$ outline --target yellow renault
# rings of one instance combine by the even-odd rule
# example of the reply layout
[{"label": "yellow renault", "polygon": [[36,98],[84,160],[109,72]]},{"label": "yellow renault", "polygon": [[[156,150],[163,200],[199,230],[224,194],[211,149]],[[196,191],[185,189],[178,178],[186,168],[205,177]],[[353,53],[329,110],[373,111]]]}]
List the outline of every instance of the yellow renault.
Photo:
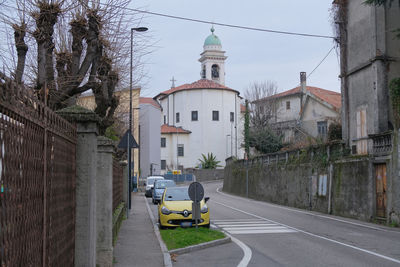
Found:
[{"label": "yellow renault", "polygon": [[[166,188],[160,202],[158,208],[159,224],[161,229],[168,227],[190,227],[195,225],[195,223],[192,219],[192,201],[189,196],[188,191],[188,187],[170,187]],[[200,226],[209,227],[210,225],[209,209],[206,203],[210,198],[206,197],[200,203],[201,214],[201,218],[198,224]]]}]

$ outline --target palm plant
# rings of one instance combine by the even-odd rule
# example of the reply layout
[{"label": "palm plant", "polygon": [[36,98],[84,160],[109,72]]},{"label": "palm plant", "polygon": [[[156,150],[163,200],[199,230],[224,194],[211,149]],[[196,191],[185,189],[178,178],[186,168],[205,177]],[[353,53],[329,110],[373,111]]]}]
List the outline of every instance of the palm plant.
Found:
[{"label": "palm plant", "polygon": [[199,159],[199,160],[201,164],[203,169],[215,169],[218,167],[222,167],[221,165],[217,165],[221,162],[217,160],[215,155],[212,154],[214,153],[207,153],[207,156],[203,154],[202,155],[202,159]]}]

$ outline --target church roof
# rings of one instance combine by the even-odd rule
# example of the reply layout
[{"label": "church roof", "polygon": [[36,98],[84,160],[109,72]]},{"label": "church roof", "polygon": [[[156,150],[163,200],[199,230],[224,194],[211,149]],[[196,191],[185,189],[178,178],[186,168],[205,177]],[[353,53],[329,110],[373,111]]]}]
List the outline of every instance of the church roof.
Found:
[{"label": "church roof", "polygon": [[[337,92],[332,91],[316,87],[308,86],[306,86],[307,91],[313,95],[321,100],[326,102],[331,105],[338,111],[341,107],[341,94]],[[300,93],[301,91],[301,87],[299,86],[294,88],[262,99],[263,100],[267,100],[276,98],[280,98]]]},{"label": "church roof", "polygon": [[154,98],[148,97],[140,97],[139,99],[139,103],[142,104],[149,104],[161,110],[161,107],[158,102],[153,99]]},{"label": "church roof", "polygon": [[219,38],[214,34],[214,29],[212,26],[211,30],[212,34],[207,37],[204,43],[204,46],[213,45],[217,45],[221,46],[221,42]]},{"label": "church roof", "polygon": [[201,79],[197,81],[190,84],[184,84],[159,93],[156,97],[163,95],[167,96],[167,95],[180,91],[198,89],[212,89],[229,90],[235,92],[239,92],[235,90],[208,79]]},{"label": "church roof", "polygon": [[165,124],[164,123],[161,127],[161,134],[189,134],[192,132],[187,130],[186,130],[181,127],[176,127],[171,125]]}]

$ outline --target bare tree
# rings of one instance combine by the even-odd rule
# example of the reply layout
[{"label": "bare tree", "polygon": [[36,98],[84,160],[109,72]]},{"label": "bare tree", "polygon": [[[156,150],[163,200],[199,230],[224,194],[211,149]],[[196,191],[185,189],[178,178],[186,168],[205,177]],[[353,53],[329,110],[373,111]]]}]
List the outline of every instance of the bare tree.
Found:
[{"label": "bare tree", "polygon": [[262,82],[254,82],[247,88],[244,95],[248,101],[249,117],[249,121],[248,142],[250,146],[256,148],[259,152],[266,153],[274,152],[280,149],[282,145],[280,139],[272,130],[270,126],[276,114],[276,102],[274,96],[277,92],[277,83],[270,81],[266,81]]},{"label": "bare tree", "polygon": [[270,81],[265,81],[261,82],[255,82],[250,85],[246,90],[244,94],[245,98],[249,101],[250,121],[251,127],[259,128],[263,128],[268,126],[272,119],[275,115],[276,110],[274,98],[272,96],[277,93],[277,83]]}]

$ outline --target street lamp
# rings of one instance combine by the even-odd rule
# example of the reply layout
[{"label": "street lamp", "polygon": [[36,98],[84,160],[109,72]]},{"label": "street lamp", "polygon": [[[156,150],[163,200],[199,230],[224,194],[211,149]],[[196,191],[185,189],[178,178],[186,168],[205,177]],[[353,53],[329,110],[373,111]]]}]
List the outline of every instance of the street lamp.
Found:
[{"label": "street lamp", "polygon": [[133,78],[132,74],[133,70],[133,32],[135,31],[140,32],[144,32],[148,30],[148,28],[144,27],[138,27],[136,28],[131,28],[130,45],[130,90],[129,121],[129,132],[127,140],[128,146],[127,144],[128,154],[128,185],[128,206],[130,210],[131,208],[131,189],[132,185],[131,176],[131,168],[132,170],[131,161],[131,153],[130,140],[129,140],[132,133],[132,96]]}]

